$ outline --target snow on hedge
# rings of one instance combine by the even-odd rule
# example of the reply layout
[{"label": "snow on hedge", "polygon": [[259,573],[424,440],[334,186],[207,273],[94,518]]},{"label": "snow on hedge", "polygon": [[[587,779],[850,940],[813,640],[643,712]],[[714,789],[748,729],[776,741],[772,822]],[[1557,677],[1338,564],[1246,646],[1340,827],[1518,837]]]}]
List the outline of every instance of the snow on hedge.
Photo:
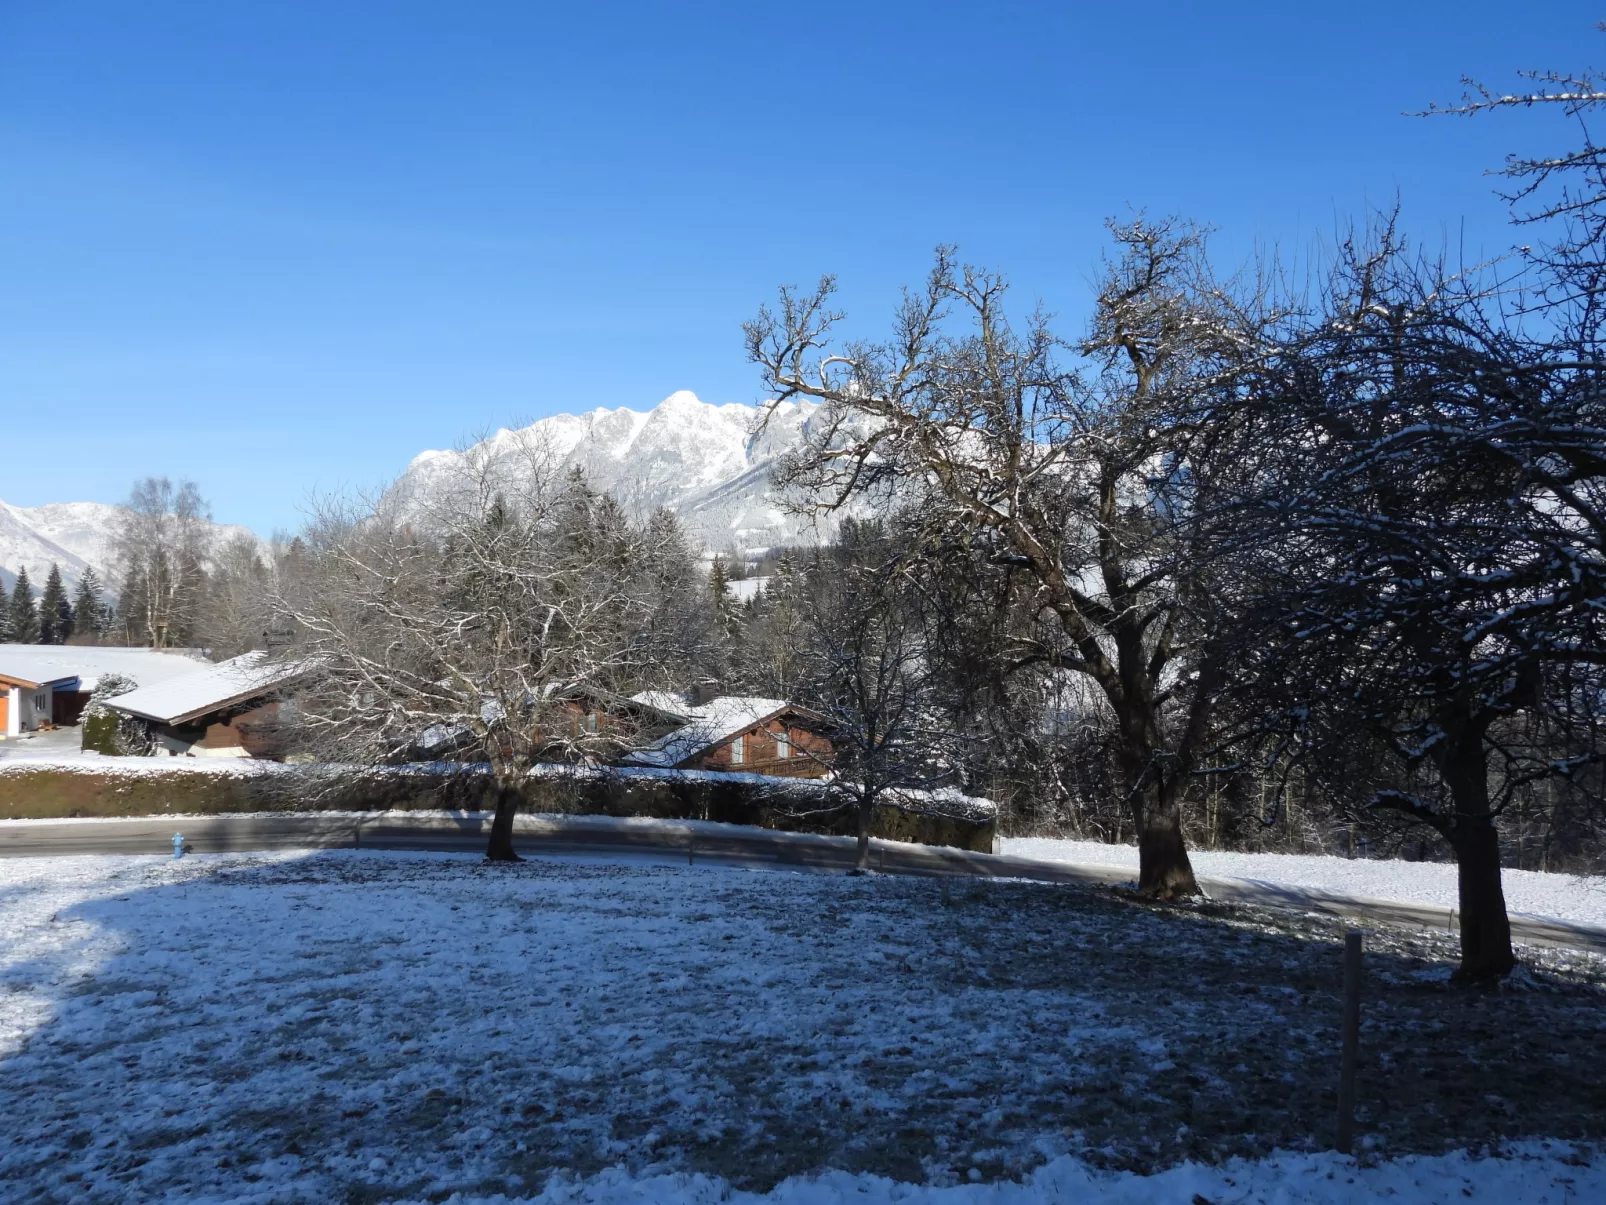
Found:
[{"label": "snow on hedge", "polygon": [[[1358,898],[1459,907],[1455,864],[1375,859],[1352,859],[1330,856],[1214,851],[1189,851],[1197,875],[1310,888]],[[1509,912],[1595,925],[1606,925],[1606,876],[1574,875],[1507,869],[1501,874]],[[1002,854],[1070,864],[1118,866],[1138,870],[1137,848],[1089,841],[1039,838],[1003,838]]]},{"label": "snow on hedge", "polygon": [[[488,774],[489,766],[444,762],[383,766],[300,765],[236,758],[150,757],[106,757],[94,752],[52,753],[13,753],[0,759],[0,776],[50,770],[109,777],[157,777],[170,774],[242,777],[279,774],[332,778],[349,775],[379,778]],[[790,800],[800,807],[817,808],[827,801],[829,784],[818,780],[775,777],[746,772],[705,771],[623,766],[597,767],[565,765],[536,765],[529,774],[534,781],[583,783],[611,779],[626,785],[632,782],[672,782],[743,785],[760,791],[778,806],[785,807]],[[883,802],[910,812],[981,823],[995,819],[998,806],[992,801],[947,788],[933,791],[907,790],[889,791]]]}]

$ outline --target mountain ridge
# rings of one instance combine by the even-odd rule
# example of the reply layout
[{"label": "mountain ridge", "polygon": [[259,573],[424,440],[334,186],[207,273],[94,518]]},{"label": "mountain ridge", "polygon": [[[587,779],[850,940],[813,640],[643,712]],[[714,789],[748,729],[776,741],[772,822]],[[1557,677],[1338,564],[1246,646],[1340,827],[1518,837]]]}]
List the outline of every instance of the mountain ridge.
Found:
[{"label": "mountain ridge", "polygon": [[[778,458],[801,445],[820,409],[815,402],[779,402],[760,429],[763,407],[741,403],[705,403],[693,392],[681,389],[645,411],[624,406],[548,416],[520,429],[503,429],[461,450],[423,450],[410,461],[392,487],[392,496],[421,503],[470,455],[510,460],[516,453],[538,444],[556,472],[581,467],[594,488],[610,492],[631,512],[641,517],[661,505],[678,514],[690,538],[710,550],[752,552],[787,543],[809,542],[826,537],[834,523],[816,522],[787,508],[788,496],[771,479]],[[111,533],[116,506],[90,502],[63,502],[23,508],[0,501],[0,584],[9,590],[24,565],[36,588],[41,587],[52,563],[59,564],[70,590],[91,564],[110,590],[116,587]],[[249,529],[218,524],[219,540]]]},{"label": "mountain ridge", "polygon": [[[116,592],[116,558],[112,549],[115,517],[119,508],[109,504],[90,502],[60,502],[22,508],[0,500],[0,588],[13,589],[19,569],[26,568],[35,591],[42,589],[52,564],[58,565],[69,592],[76,587],[86,568],[93,566],[108,592]],[[256,536],[242,525],[212,524],[219,542],[241,534]]]},{"label": "mountain ridge", "polygon": [[593,488],[610,492],[629,511],[640,517],[661,505],[678,515],[690,538],[709,549],[752,552],[787,543],[806,542],[828,535],[827,526],[787,508],[792,498],[772,481],[771,472],[781,456],[801,445],[820,409],[815,402],[778,402],[761,428],[764,407],[735,403],[713,404],[681,389],[646,411],[603,407],[578,415],[556,414],[517,429],[503,429],[461,450],[427,450],[414,458],[392,489],[403,506],[423,501],[444,486],[451,472],[473,460],[511,473],[531,455],[544,457],[551,472],[582,468]]}]

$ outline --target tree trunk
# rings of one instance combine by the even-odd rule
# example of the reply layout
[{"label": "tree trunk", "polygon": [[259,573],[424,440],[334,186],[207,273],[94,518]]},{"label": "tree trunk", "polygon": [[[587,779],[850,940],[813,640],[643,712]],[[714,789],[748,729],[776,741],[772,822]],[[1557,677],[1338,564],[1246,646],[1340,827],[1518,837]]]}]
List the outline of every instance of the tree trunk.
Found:
[{"label": "tree trunk", "polygon": [[1180,791],[1167,785],[1158,791],[1136,793],[1138,812],[1135,817],[1139,835],[1139,893],[1149,897],[1162,900],[1172,900],[1200,894],[1183,838]]},{"label": "tree trunk", "polygon": [[1450,840],[1457,859],[1462,959],[1454,977],[1457,982],[1472,983],[1494,981],[1508,974],[1516,964],[1511,942],[1511,930],[1502,888],[1498,832],[1487,818],[1463,824],[1460,817]]},{"label": "tree trunk", "polygon": [[1444,724],[1451,736],[1439,767],[1450,792],[1455,811],[1451,824],[1442,829],[1456,855],[1461,923],[1462,961],[1454,976],[1457,982],[1473,983],[1497,980],[1513,970],[1515,962],[1501,879],[1499,839],[1490,810],[1487,763],[1483,740],[1486,725],[1469,718],[1457,717],[1461,722]]},{"label": "tree trunk", "polygon": [[487,861],[502,862],[515,862],[523,860],[515,851],[512,844],[514,818],[522,797],[522,789],[516,785],[503,784],[498,787],[496,805],[486,855]]},{"label": "tree trunk", "polygon": [[870,832],[873,804],[867,806],[861,804],[857,810],[857,853],[855,871],[862,874],[868,872],[870,863]]},{"label": "tree trunk", "polygon": [[1139,893],[1154,899],[1171,900],[1199,894],[1182,833],[1181,779],[1159,773],[1160,731],[1152,708],[1130,707],[1119,726],[1122,745],[1118,752],[1139,844]]}]

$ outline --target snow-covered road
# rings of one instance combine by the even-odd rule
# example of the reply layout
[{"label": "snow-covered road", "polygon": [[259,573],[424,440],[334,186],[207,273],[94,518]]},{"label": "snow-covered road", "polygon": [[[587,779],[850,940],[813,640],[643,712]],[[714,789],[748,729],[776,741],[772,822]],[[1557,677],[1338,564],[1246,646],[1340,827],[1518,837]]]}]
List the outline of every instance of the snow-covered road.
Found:
[{"label": "snow-covered road", "polygon": [[[1499,1000],[1502,1017],[1444,984],[1453,947],[1442,935],[1375,932],[1370,941],[1362,1121],[1370,1170],[1319,1153],[1331,1122],[1339,927],[1317,918],[1206,907],[1160,910],[1094,891],[1012,881],[930,880],[555,861],[491,868],[472,856],[332,851],[254,855],[34,858],[0,861],[0,1097],[6,1104],[0,1199],[50,1202],[424,1200],[518,1197],[597,1202],[827,1201],[980,1202],[1190,1200],[1352,1202],[1394,1188],[1402,1201],[1566,1202],[1606,1193],[1606,1164],[1525,1142],[1601,1136],[1598,1067],[1606,1060],[1605,963],[1573,952],[1544,952],[1527,990]],[[1450,1149],[1508,1139],[1519,1160],[1473,1163]]]},{"label": "snow-covered road", "polygon": [[[1458,906],[1456,867],[1449,863],[1356,859],[1326,856],[1208,851],[1189,851],[1196,874],[1315,889],[1354,897],[1453,907]],[[1506,869],[1502,878],[1509,912],[1606,927],[1606,876],[1582,876]],[[1137,849],[1132,846],[1053,838],[1004,838],[1001,852],[1007,855],[1068,864],[1117,866],[1137,872]]]}]

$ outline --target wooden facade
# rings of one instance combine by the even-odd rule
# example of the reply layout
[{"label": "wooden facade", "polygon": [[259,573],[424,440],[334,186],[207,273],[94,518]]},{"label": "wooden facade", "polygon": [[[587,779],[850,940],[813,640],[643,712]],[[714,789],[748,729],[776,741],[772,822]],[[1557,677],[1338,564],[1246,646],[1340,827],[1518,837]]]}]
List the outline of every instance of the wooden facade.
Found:
[{"label": "wooden facade", "polygon": [[171,754],[202,757],[237,757],[276,760],[284,756],[285,744],[281,720],[281,703],[274,699],[257,699],[185,719],[177,723],[146,722],[154,743]]},{"label": "wooden facade", "polygon": [[833,749],[830,740],[817,730],[819,725],[804,725],[801,711],[789,709],[726,738],[682,761],[677,768],[750,773],[781,777],[820,778],[829,774]]}]

